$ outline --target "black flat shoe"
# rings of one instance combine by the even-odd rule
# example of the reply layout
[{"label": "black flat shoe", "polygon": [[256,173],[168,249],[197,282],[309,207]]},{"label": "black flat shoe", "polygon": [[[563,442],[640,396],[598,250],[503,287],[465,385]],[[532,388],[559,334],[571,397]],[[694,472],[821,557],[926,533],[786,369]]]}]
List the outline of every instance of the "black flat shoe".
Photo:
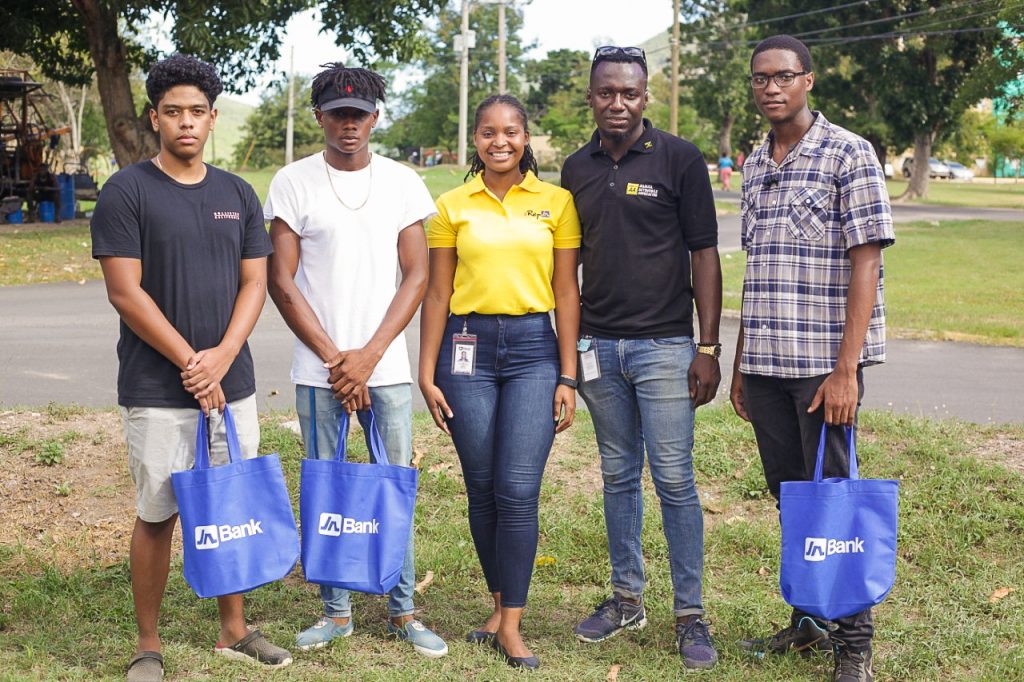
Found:
[{"label": "black flat shoe", "polygon": [[496,633],[483,630],[475,630],[468,632],[465,638],[466,642],[479,645],[488,644],[494,639]]},{"label": "black flat shoe", "polygon": [[538,669],[540,665],[539,659],[535,656],[523,657],[515,657],[510,655],[501,644],[495,635],[490,641],[490,644],[495,650],[506,662],[510,667],[532,670]]}]

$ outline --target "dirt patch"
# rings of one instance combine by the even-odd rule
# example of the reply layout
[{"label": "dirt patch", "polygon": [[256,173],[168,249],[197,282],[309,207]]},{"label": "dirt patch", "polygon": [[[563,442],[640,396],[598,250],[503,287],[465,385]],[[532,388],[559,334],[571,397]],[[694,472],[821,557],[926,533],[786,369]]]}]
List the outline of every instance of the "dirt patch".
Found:
[{"label": "dirt patch", "polygon": [[[126,557],[134,518],[134,487],[127,472],[126,455],[119,415],[113,411],[58,415],[51,412],[0,411],[0,545],[25,547],[29,554],[45,559],[48,564],[65,571],[89,563],[112,564]],[[61,461],[49,466],[36,459],[55,458],[59,452]]]},{"label": "dirt patch", "polygon": [[1021,474],[1024,474],[1024,438],[1019,434],[1011,434],[1001,433],[989,438],[983,442],[972,451],[971,455],[980,460],[994,463]]}]

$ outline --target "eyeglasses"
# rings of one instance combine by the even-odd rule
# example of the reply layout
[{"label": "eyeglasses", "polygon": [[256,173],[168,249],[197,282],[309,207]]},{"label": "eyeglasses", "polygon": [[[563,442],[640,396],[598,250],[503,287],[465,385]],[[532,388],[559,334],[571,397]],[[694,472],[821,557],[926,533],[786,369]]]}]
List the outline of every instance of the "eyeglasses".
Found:
[{"label": "eyeglasses", "polygon": [[634,59],[646,64],[646,58],[644,50],[638,47],[622,47],[609,45],[598,47],[595,51],[593,61],[596,62],[603,59],[607,59],[612,57],[623,56]]},{"label": "eyeglasses", "polygon": [[792,72],[784,71],[770,75],[757,73],[752,75],[749,80],[752,88],[757,89],[762,89],[767,86],[769,79],[773,80],[777,86],[783,88],[788,87],[794,83],[796,77],[813,73],[810,71]]}]

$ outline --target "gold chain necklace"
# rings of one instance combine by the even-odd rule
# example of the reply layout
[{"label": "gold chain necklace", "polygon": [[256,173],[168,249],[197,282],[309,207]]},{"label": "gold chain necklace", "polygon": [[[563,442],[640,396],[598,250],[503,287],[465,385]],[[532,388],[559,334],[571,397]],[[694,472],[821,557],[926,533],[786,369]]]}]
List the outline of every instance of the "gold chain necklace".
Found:
[{"label": "gold chain necklace", "polygon": [[371,162],[368,162],[369,175],[367,192],[365,197],[359,205],[354,207],[348,205],[340,196],[337,192],[334,186],[330,171],[330,167],[326,159],[326,154],[324,151],[323,156],[325,165],[325,169],[331,189],[338,201],[347,209],[353,211],[357,211],[363,208],[368,201],[372,192],[373,169],[372,168],[372,154],[371,157]]}]

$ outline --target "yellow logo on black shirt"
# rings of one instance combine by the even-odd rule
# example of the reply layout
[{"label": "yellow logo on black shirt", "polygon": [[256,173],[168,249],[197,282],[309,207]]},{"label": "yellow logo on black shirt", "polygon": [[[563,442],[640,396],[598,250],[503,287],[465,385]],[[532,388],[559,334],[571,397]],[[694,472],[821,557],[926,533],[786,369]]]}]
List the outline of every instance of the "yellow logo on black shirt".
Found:
[{"label": "yellow logo on black shirt", "polygon": [[658,190],[652,185],[645,183],[626,183],[626,195],[650,197],[654,198],[658,197]]}]

